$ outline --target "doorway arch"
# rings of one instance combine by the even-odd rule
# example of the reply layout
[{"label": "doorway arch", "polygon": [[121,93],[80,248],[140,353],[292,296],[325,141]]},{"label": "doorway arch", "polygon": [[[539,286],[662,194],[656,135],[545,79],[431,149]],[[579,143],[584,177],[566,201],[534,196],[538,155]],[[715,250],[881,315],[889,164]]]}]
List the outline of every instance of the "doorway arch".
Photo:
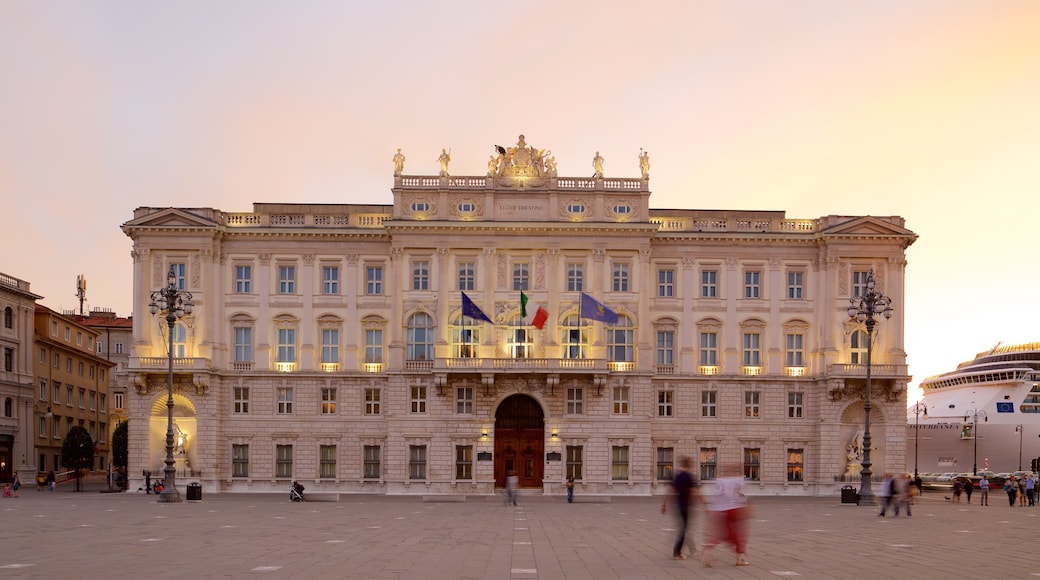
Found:
[{"label": "doorway arch", "polygon": [[511,470],[519,477],[519,485],[523,488],[541,488],[544,474],[544,413],[538,402],[530,396],[519,394],[508,396],[499,406],[495,415],[495,477],[496,487],[504,487],[506,477]]}]

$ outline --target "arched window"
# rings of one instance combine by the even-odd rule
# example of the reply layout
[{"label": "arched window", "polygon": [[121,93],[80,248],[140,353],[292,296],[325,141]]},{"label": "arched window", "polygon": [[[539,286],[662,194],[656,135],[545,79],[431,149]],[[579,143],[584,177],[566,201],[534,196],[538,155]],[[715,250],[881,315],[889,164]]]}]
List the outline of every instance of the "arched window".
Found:
[{"label": "arched window", "polygon": [[10,307],[6,307],[4,310],[4,328],[13,328],[14,324],[14,310]]},{"label": "arched window", "polygon": [[580,317],[576,314],[571,314],[564,319],[560,326],[560,342],[562,350],[561,354],[561,358],[566,359],[582,359],[587,357],[588,339],[588,325],[579,325],[580,321]]},{"label": "arched window", "polygon": [[423,311],[414,314],[408,319],[407,328],[407,336],[406,359],[411,361],[426,360],[432,360],[434,343],[433,330],[434,325],[432,317]]},{"label": "arched window", "polygon": [[478,346],[480,342],[480,332],[483,322],[475,320],[467,316],[460,314],[455,319],[452,326],[452,358],[476,358],[478,355]]},{"label": "arched window", "polygon": [[607,327],[607,360],[614,362],[634,362],[634,328],[632,320],[626,316],[619,316],[617,324],[613,326]]},{"label": "arched window", "polygon": [[512,358],[528,358],[532,356],[533,348],[533,334],[532,327],[523,326],[523,321],[518,315],[510,319],[508,332],[507,347],[509,354]]},{"label": "arched window", "polygon": [[850,348],[851,353],[850,362],[853,364],[866,364],[867,339],[868,340],[866,331],[861,330],[855,330],[851,337]]}]

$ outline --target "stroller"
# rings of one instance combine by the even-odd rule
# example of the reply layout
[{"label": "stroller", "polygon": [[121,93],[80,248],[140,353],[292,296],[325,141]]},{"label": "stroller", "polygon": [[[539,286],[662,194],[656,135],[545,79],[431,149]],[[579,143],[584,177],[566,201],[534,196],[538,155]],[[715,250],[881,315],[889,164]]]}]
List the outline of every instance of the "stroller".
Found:
[{"label": "stroller", "polygon": [[291,487],[289,497],[292,502],[301,502],[306,501],[303,494],[305,487],[301,484],[294,481]]}]

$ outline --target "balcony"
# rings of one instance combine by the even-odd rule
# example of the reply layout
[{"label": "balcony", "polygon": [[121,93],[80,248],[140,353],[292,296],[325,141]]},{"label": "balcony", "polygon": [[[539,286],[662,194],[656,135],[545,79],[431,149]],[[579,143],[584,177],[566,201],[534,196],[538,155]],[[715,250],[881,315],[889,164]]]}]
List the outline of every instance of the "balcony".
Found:
[{"label": "balcony", "polygon": [[[413,370],[408,365],[417,363],[426,365],[425,369],[434,369],[440,371],[461,371],[474,370],[491,371],[495,370],[506,371],[543,371],[566,372],[605,372],[616,369],[608,368],[608,364],[605,360],[589,359],[522,358],[446,358],[433,361],[406,361],[406,370]],[[618,370],[634,370],[634,363],[609,363],[611,364],[632,365],[632,367]]]},{"label": "balcony", "polygon": [[[906,364],[885,364],[871,363],[871,376],[881,378],[905,378],[909,376]],[[837,377],[866,377],[866,364],[834,364],[829,366],[828,371],[829,375]]]},{"label": "balcony", "polygon": [[[135,369],[158,370],[167,369],[169,366],[169,358],[165,356],[160,357],[131,357],[129,367],[127,368]],[[179,358],[173,358],[173,366],[175,370],[206,370],[208,360],[203,358],[191,358],[187,357]]]}]

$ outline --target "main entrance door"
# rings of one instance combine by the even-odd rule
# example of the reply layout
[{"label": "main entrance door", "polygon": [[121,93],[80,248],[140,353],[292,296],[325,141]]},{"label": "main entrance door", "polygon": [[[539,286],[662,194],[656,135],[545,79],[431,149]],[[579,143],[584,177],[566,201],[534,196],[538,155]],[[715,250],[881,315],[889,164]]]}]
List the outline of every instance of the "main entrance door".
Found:
[{"label": "main entrance door", "polygon": [[503,401],[496,412],[495,433],[495,478],[497,487],[504,487],[507,474],[513,472],[518,475],[520,487],[541,487],[544,471],[544,415],[540,406],[534,399],[525,395],[512,395]]}]

